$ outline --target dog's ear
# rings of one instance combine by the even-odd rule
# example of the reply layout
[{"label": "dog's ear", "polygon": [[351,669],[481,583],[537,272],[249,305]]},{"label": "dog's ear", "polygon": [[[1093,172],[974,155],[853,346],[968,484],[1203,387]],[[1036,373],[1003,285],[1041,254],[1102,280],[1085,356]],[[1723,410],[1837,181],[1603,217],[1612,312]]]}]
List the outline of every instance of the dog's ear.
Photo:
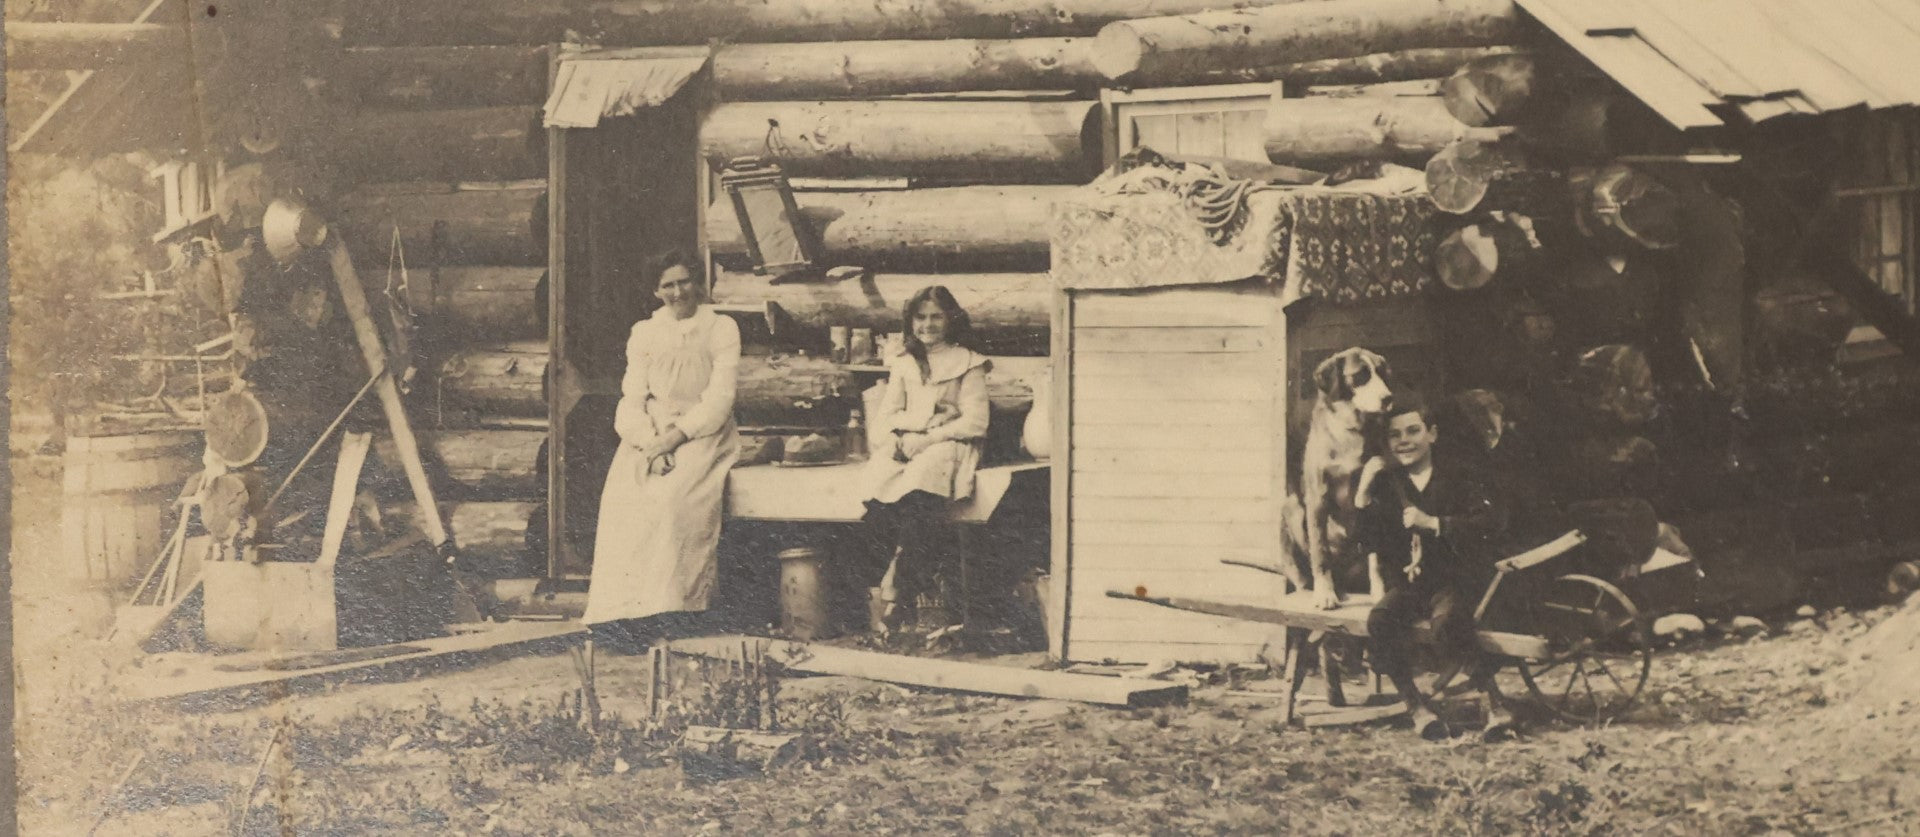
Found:
[{"label": "dog's ear", "polygon": [[1319,392],[1335,401],[1341,400],[1348,396],[1344,372],[1345,362],[1345,352],[1328,357],[1317,366],[1314,373],[1314,382]]},{"label": "dog's ear", "polygon": [[1390,364],[1385,357],[1366,349],[1365,354],[1366,360],[1370,363],[1376,375],[1384,380],[1391,378]]}]

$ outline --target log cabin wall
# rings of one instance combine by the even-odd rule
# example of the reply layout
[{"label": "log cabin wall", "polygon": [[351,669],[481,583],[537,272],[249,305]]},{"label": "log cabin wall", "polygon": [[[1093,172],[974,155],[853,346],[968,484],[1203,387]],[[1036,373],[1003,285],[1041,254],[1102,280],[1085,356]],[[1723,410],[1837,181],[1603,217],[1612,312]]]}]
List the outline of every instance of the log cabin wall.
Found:
[{"label": "log cabin wall", "polygon": [[[548,358],[544,304],[547,246],[546,136],[538,112],[547,87],[549,51],[545,46],[393,46],[366,42],[367,29],[349,18],[329,83],[342,105],[335,158],[342,176],[331,211],[369,290],[384,291],[400,266],[406,267],[406,299],[416,316],[412,399],[427,463],[442,491],[449,531],[462,554],[490,576],[544,575],[547,419],[544,385]],[[385,445],[375,453],[394,461]]]},{"label": "log cabin wall", "polygon": [[[599,29],[607,45],[699,43],[715,20],[746,27],[730,36],[763,42],[718,45],[711,64],[713,102],[702,118],[698,151],[712,167],[740,155],[770,155],[802,183],[799,204],[826,241],[826,266],[856,265],[867,273],[845,281],[774,284],[744,269],[737,221],[724,201],[709,204],[703,242],[713,253],[714,300],[730,309],[784,312],[778,339],[750,321],[739,412],[744,427],[789,427],[829,423],[792,407],[815,393],[859,384],[821,359],[829,324],[896,332],[904,300],[926,284],[946,284],[973,314],[982,350],[997,356],[994,456],[1016,457],[1020,420],[1032,403],[1028,379],[1042,372],[1048,348],[1047,207],[1060,193],[1091,180],[1106,161],[1113,127],[1096,101],[1105,82],[1091,66],[1091,37],[1107,22],[1139,14],[1196,12],[1222,5],[1212,0],[1137,8],[969,11],[946,4],[897,18],[884,11],[835,12],[842,26],[812,34],[821,12],[712,1],[590,22],[570,11],[529,12],[504,2],[429,11],[430,4],[410,4],[350,19],[336,79],[359,109],[344,121],[354,182],[341,206],[364,273],[384,277],[396,223],[415,277],[411,294],[434,352],[426,364],[437,431],[427,445],[473,501],[534,503],[545,489],[517,472],[545,461],[525,462],[530,440],[546,431],[534,406],[548,358],[527,341],[545,337],[535,293],[544,292],[546,169],[537,109],[546,94],[550,42],[567,29]],[[1449,46],[1248,67],[1199,64],[1137,76],[1139,85],[1223,84],[1270,80],[1348,85],[1436,78],[1490,51],[1482,45]],[[1349,157],[1412,162],[1450,135],[1426,106],[1379,140],[1338,137],[1342,106],[1331,101],[1267,130],[1269,157],[1318,164]],[[598,486],[589,475],[578,478],[573,517],[590,516]],[[611,323],[571,357],[618,352]],[[514,473],[484,475],[469,453],[510,450],[485,462]],[[492,523],[488,534],[464,539],[504,547],[514,539]],[[1273,139],[1286,129],[1327,140]],[[592,521],[569,522],[577,542]],[[593,263],[611,270],[629,255]],[[454,528],[479,515],[455,513]]]},{"label": "log cabin wall", "polygon": [[[781,144],[780,163],[820,190],[802,190],[799,203],[827,240],[827,265],[862,265],[870,275],[829,283],[773,284],[742,270],[737,224],[721,204],[706,216],[717,300],[742,311],[775,305],[791,319],[777,342],[758,334],[743,382],[743,421],[763,425],[817,422],[789,408],[823,379],[851,381],[818,360],[791,357],[797,347],[818,354],[830,323],[889,330],[905,297],[927,283],[946,283],[974,313],[990,354],[1046,355],[1045,209],[1051,193],[1085,182],[1115,149],[1094,150],[1087,137],[1110,142],[1117,127],[1099,107],[1077,116],[1104,89],[1285,81],[1261,130],[1266,160],[1325,171],[1386,163],[1424,167],[1459,225],[1446,265],[1473,304],[1437,310],[1443,333],[1499,337],[1482,352],[1450,347],[1445,363],[1459,385],[1511,385],[1567,373],[1575,356],[1608,343],[1639,344],[1669,383],[1703,368],[1721,384],[1740,379],[1751,349],[1743,342],[1746,268],[1738,251],[1708,253],[1688,242],[1664,256],[1616,228],[1581,231],[1561,188],[1625,154],[1672,154],[1686,144],[1572,54],[1508,46],[1524,40],[1503,3],[1468,4],[1458,20],[1395,24],[1380,38],[1326,33],[1277,50],[1256,23],[1292,12],[1249,12],[1247,43],[1230,48],[1182,42],[1133,62],[1116,82],[1093,61],[1094,41],[1123,42],[1132,25],[1095,40],[1103,25],[1140,15],[1198,13],[1222,3],[1034,4],[1032,9],[965,3],[892,10],[815,1],[792,6],[707,0],[648,11],[609,11],[594,19],[563,6],[530,10],[502,1],[457,8],[429,3],[398,5],[347,27],[342,68],[364,110],[347,125],[407,143],[353,142],[362,181],[348,198],[367,212],[433,220],[403,225],[410,256],[440,247],[429,307],[507,336],[521,320],[478,295],[517,296],[541,260],[518,255],[541,244],[517,233],[519,220],[538,223],[528,199],[542,190],[538,132],[528,129],[545,88],[541,46],[572,27],[612,44],[697,43],[722,33],[751,42],[716,46],[711,71],[716,102],[703,121],[699,151],[712,164]],[[1713,191],[1659,164],[1637,164],[1637,173],[1679,193],[1687,218],[1726,217]],[[1544,250],[1502,228],[1495,211],[1561,217],[1532,231]],[[380,232],[354,233],[372,275],[385,273]],[[1627,252],[1630,268],[1588,254],[1588,238]],[[1657,278],[1659,268],[1718,277],[1706,287]],[[1643,195],[1631,178],[1611,175],[1614,197]],[[483,409],[469,409],[460,430],[490,430]],[[1532,82],[1543,75],[1580,79],[1573,89]],[[1592,317],[1596,302],[1623,316]]]}]

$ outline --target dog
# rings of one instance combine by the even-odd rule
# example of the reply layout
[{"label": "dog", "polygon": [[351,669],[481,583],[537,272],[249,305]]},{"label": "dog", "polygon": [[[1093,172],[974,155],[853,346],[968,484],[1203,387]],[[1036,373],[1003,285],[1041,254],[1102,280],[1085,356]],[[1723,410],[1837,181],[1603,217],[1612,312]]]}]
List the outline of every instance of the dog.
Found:
[{"label": "dog", "polygon": [[1316,367],[1313,378],[1317,394],[1301,459],[1299,492],[1287,498],[1283,523],[1283,572],[1296,589],[1310,590],[1314,606],[1329,610],[1339,605],[1338,581],[1351,584],[1369,569],[1350,537],[1356,519],[1355,492],[1368,452],[1368,427],[1391,408],[1393,400],[1388,364],[1383,356],[1355,346],[1331,356]]}]

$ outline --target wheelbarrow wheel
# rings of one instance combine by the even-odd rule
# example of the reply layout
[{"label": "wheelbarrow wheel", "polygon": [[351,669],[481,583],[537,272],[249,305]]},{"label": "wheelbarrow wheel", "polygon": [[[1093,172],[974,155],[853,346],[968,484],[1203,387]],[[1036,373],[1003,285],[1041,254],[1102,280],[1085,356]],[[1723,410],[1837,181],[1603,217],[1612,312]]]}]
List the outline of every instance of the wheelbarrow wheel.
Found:
[{"label": "wheelbarrow wheel", "polygon": [[1557,578],[1538,604],[1539,633],[1547,639],[1551,652],[1546,659],[1519,662],[1519,672],[1533,699],[1548,711],[1569,721],[1597,725],[1617,718],[1638,700],[1650,673],[1652,657],[1650,630],[1645,618],[1629,597],[1614,585],[1592,576],[1572,574]]}]

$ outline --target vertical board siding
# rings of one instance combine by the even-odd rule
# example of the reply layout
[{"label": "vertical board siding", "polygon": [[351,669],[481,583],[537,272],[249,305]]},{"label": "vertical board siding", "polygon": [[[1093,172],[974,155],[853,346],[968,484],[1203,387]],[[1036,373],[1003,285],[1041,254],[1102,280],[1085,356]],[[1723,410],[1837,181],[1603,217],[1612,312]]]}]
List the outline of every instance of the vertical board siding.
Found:
[{"label": "vertical board siding", "polygon": [[[1272,407],[1284,387],[1277,304],[1265,287],[1176,287],[1146,293],[1089,293],[1074,296],[1068,365],[1073,383],[1073,413],[1070,420],[1072,507],[1064,516],[1073,583],[1065,602],[1071,627],[1064,653],[1068,659],[1250,661],[1274,628],[1111,598],[1109,590],[1188,596],[1279,595],[1277,576],[1220,563],[1222,558],[1270,562],[1276,551],[1277,505],[1270,471],[1282,445]],[[1183,116],[1178,126],[1183,144],[1197,121]],[[1210,123],[1217,137],[1221,127],[1217,118]]]}]

